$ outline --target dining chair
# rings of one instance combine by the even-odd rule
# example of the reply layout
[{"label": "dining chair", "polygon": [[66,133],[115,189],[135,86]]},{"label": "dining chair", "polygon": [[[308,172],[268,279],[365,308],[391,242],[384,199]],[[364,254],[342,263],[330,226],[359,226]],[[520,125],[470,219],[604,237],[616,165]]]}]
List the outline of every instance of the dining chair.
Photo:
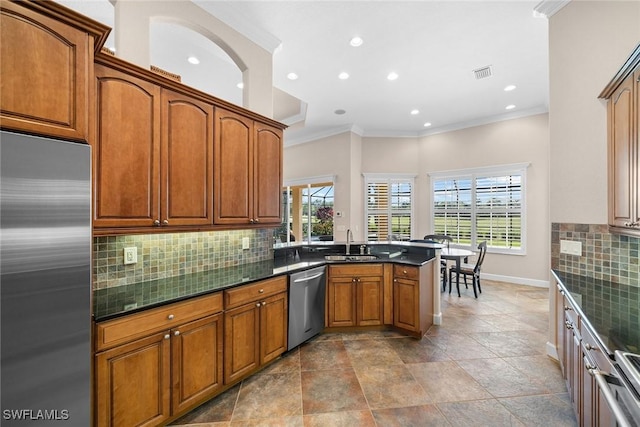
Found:
[{"label": "dining chair", "polygon": [[[442,234],[430,234],[432,235],[427,235],[422,239],[443,244],[446,244],[448,250],[450,244],[453,240],[451,236]],[[442,276],[442,291],[445,292],[447,285],[447,261],[442,259],[440,267]]]},{"label": "dining chair", "polygon": [[[472,276],[472,284],[475,298],[479,297],[477,292],[481,292],[480,275],[481,269],[487,250],[487,242],[483,241],[478,246],[479,253],[478,254],[475,265],[469,264],[461,264],[459,270],[453,265],[449,270],[449,282],[451,283],[453,273],[460,274],[464,276],[465,285],[468,289],[467,276]],[[459,284],[457,283],[458,296],[460,297],[460,293]]]}]

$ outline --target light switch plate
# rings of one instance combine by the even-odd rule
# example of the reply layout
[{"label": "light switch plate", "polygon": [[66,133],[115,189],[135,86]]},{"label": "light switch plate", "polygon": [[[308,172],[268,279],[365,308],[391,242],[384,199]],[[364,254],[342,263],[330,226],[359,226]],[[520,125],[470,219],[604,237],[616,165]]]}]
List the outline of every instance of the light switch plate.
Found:
[{"label": "light switch plate", "polygon": [[243,237],[242,240],[242,249],[245,250],[249,249],[250,247],[250,238],[248,237]]},{"label": "light switch plate", "polygon": [[578,241],[562,240],[560,242],[560,252],[563,254],[567,254],[571,255],[582,256],[582,242]]}]

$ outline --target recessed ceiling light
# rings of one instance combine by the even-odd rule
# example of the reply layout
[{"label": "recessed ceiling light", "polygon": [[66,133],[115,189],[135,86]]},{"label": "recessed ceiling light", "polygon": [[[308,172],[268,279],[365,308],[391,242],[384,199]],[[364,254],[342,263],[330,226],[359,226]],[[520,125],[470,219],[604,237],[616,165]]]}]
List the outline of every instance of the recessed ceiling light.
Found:
[{"label": "recessed ceiling light", "polygon": [[344,80],[348,79],[349,78],[349,74],[346,72],[341,72],[338,76],[339,79]]},{"label": "recessed ceiling light", "polygon": [[433,123],[427,122],[425,124],[424,122],[424,127],[430,127],[432,124]]},{"label": "recessed ceiling light", "polygon": [[292,73],[287,74],[287,78],[291,80],[295,80],[298,79],[298,75],[296,73],[290,72]]},{"label": "recessed ceiling light", "polygon": [[504,108],[507,110],[511,110],[517,107],[513,104],[509,104],[511,105],[508,105]]},{"label": "recessed ceiling light", "polygon": [[196,65],[200,63],[200,62],[198,58],[194,56],[191,56],[187,58],[188,62],[194,65]]},{"label": "recessed ceiling light", "polygon": [[410,114],[412,115],[416,115],[419,114],[419,110],[415,109],[411,110]]},{"label": "recessed ceiling light", "polygon": [[346,113],[347,112],[343,109],[338,109],[334,111],[334,114],[338,115],[342,115]]},{"label": "recessed ceiling light", "polygon": [[391,81],[395,80],[400,76],[396,73],[394,72],[392,72],[388,74],[387,79]]},{"label": "recessed ceiling light", "polygon": [[243,89],[244,85],[244,84],[245,83],[241,82],[236,85],[239,89]]},{"label": "recessed ceiling light", "polygon": [[358,36],[354,36],[350,41],[350,45],[354,47],[358,47],[362,45],[363,43],[363,39]]},{"label": "recessed ceiling light", "polygon": [[511,91],[517,88],[516,87],[515,85],[509,85],[504,88],[504,91]]}]

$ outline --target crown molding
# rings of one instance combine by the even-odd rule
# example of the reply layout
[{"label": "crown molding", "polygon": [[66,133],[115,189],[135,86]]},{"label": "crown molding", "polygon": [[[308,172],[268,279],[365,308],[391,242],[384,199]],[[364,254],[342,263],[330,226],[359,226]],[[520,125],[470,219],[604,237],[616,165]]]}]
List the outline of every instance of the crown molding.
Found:
[{"label": "crown molding", "polygon": [[548,19],[560,10],[570,2],[570,0],[543,0],[534,7],[534,16],[545,17]]}]

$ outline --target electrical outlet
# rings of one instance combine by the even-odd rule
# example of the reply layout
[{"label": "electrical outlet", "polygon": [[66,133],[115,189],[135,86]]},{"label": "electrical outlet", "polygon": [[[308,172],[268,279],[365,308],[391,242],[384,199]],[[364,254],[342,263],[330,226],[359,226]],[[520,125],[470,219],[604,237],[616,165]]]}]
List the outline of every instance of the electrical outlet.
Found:
[{"label": "electrical outlet", "polygon": [[242,249],[245,250],[249,249],[250,247],[250,238],[248,237],[243,237],[242,240]]},{"label": "electrical outlet", "polygon": [[560,252],[563,254],[567,254],[571,255],[582,256],[582,242],[578,241],[562,240],[560,242]]},{"label": "electrical outlet", "polygon": [[133,264],[137,263],[137,247],[126,247],[128,248],[124,248],[124,264],[126,265]]}]

